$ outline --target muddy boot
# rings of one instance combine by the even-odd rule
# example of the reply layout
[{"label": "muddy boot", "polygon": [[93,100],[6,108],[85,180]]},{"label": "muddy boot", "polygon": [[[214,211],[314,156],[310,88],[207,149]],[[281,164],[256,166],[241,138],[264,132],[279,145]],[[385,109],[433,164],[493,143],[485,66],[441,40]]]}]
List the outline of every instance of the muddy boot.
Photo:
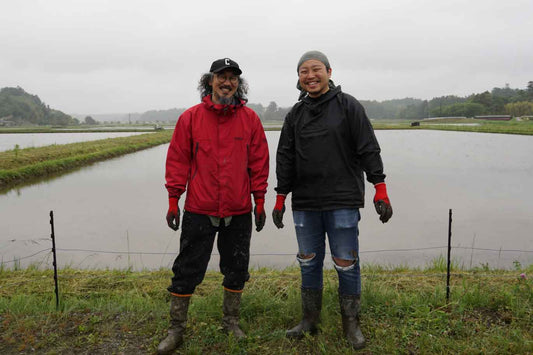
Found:
[{"label": "muddy boot", "polygon": [[170,312],[170,317],[171,319],[167,337],[160,343],[157,350],[158,354],[169,354],[181,345],[183,341],[183,336],[186,328],[188,307],[189,307],[190,296],[186,297],[179,297],[171,295]]},{"label": "muddy boot", "polygon": [[366,345],[365,339],[360,328],[360,296],[356,295],[339,295],[340,307],[344,333],[348,341],[354,349],[363,349]]},{"label": "muddy boot", "polygon": [[233,334],[235,338],[243,338],[247,335],[240,329],[239,324],[239,317],[241,298],[242,292],[231,292],[224,288],[223,311],[223,316],[222,320],[223,326],[224,331],[229,334]]},{"label": "muddy boot", "polygon": [[312,335],[316,334],[318,330],[317,326],[320,320],[320,315],[322,304],[322,290],[302,288],[301,290],[302,312],[302,319],[300,323],[286,332],[286,337],[299,338],[303,337],[306,332],[310,333]]}]

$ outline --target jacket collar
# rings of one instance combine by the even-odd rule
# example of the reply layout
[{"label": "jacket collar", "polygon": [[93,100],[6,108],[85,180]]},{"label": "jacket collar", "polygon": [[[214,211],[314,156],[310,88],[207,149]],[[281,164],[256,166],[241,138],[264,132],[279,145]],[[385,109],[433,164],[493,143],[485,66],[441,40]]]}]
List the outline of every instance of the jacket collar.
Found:
[{"label": "jacket collar", "polygon": [[228,115],[234,113],[238,109],[244,106],[245,101],[236,99],[234,99],[234,103],[229,105],[215,104],[212,100],[212,96],[211,94],[202,98],[203,104],[210,110],[215,112],[220,115]]},{"label": "jacket collar", "polygon": [[341,86],[339,85],[332,88],[322,95],[317,98],[312,98],[307,95],[302,100],[305,104],[314,106],[315,105],[319,105],[334,98],[337,94],[341,93]]}]

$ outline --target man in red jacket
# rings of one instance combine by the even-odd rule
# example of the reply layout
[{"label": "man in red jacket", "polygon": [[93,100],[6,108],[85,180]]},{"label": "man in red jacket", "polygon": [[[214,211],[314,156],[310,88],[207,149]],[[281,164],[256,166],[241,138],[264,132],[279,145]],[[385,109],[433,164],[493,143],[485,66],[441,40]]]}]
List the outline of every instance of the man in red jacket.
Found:
[{"label": "man in red jacket", "polygon": [[169,198],[169,208],[166,218],[169,227],[177,231],[180,221],[179,198],[187,190],[183,216],[179,255],[174,261],[172,284],[168,289],[171,294],[171,305],[170,309],[171,323],[167,336],[158,347],[158,353],[169,353],[181,345],[186,325],[189,300],[195,289],[203,281],[217,232],[217,245],[220,256],[220,269],[224,277],[223,326],[225,331],[237,337],[245,336],[238,323],[241,296],[245,283],[248,279],[249,252],[252,226],[252,194],[256,205],[253,211],[257,231],[261,230],[265,223],[264,201],[269,170],[269,156],[267,143],[263,127],[257,114],[246,106],[247,83],[240,76],[242,72],[237,63],[229,58],[223,58],[213,62],[209,72],[203,75],[199,84],[202,102],[184,112],[178,120],[168,151],[166,163],[166,186]]}]

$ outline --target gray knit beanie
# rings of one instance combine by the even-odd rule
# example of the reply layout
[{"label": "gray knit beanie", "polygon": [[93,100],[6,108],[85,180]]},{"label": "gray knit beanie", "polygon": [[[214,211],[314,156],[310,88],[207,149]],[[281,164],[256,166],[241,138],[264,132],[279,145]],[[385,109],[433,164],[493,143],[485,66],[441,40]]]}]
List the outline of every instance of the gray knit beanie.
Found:
[{"label": "gray knit beanie", "polygon": [[330,65],[328,59],[325,54],[319,51],[313,50],[314,51],[309,51],[303,54],[298,63],[297,70],[298,73],[300,67],[304,62],[308,60],[313,59],[317,60],[321,62],[325,65],[327,70],[331,69],[330,68]]}]

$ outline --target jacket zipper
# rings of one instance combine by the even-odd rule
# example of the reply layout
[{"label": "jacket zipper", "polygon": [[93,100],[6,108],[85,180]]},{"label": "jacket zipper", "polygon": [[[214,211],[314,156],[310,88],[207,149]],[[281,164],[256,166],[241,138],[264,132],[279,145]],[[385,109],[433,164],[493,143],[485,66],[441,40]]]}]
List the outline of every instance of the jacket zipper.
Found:
[{"label": "jacket zipper", "polygon": [[[247,172],[249,176],[250,177],[251,177],[251,173],[249,165],[249,154],[250,156],[249,149],[249,144],[246,144],[246,163],[248,167],[247,168]],[[250,186],[251,184],[251,178],[250,180]]]},{"label": "jacket zipper", "polygon": [[[195,150],[193,156],[193,162],[196,159],[199,147],[199,142],[196,142],[196,145]],[[191,178],[191,182],[193,180],[198,170],[198,167],[196,162],[195,167],[195,169],[193,174]]]}]

